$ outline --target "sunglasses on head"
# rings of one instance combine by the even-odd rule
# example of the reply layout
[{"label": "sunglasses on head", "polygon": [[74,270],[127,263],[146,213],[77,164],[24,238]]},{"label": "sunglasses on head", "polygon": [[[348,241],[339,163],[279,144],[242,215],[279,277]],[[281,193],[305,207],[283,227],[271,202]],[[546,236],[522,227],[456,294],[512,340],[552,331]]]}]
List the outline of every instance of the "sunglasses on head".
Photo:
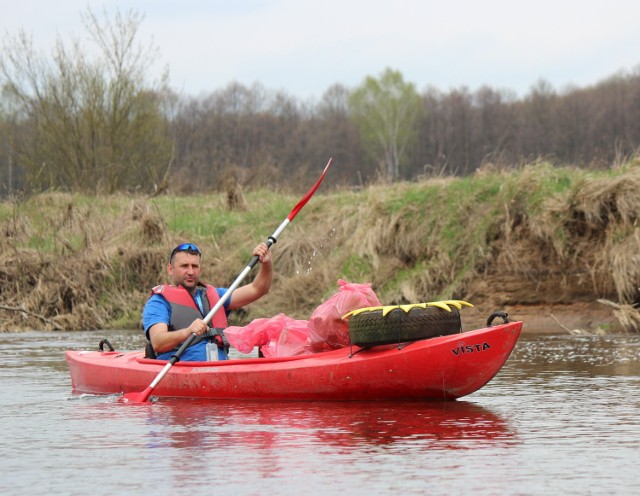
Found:
[{"label": "sunglasses on head", "polygon": [[184,243],[177,246],[173,249],[169,258],[170,263],[172,261],[175,254],[179,252],[186,252],[190,254],[194,254],[200,256],[201,256],[201,252],[199,248],[194,244],[188,243]]}]

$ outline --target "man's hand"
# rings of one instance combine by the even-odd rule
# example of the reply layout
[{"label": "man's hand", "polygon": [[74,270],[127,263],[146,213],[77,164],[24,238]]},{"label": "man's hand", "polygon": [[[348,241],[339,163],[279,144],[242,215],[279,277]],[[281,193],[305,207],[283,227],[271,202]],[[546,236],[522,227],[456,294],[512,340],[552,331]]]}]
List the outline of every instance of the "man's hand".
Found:
[{"label": "man's hand", "polygon": [[204,321],[203,319],[195,319],[190,325],[187,329],[189,334],[196,334],[198,337],[206,333],[208,329],[208,325]]},{"label": "man's hand", "polygon": [[256,246],[252,254],[254,256],[258,256],[260,263],[264,264],[267,263],[267,264],[271,263],[271,254],[266,244],[265,243],[261,243]]}]

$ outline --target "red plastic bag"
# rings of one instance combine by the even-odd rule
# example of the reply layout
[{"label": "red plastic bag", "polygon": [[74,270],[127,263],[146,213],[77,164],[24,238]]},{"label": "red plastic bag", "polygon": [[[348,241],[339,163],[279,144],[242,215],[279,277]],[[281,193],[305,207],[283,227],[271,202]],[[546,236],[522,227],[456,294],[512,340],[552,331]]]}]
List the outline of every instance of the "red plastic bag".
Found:
[{"label": "red plastic bag", "polygon": [[256,346],[260,347],[264,355],[269,357],[280,356],[292,356],[305,353],[304,349],[308,333],[306,320],[296,320],[281,313],[273,317],[256,319],[245,326],[229,326],[224,332],[230,344],[242,353],[249,354]]},{"label": "red plastic bag", "polygon": [[308,322],[309,334],[306,345],[308,350],[312,352],[326,351],[345,347],[349,345],[348,323],[341,318],[349,312],[361,308],[382,305],[369,283],[349,283],[341,279],[338,281],[339,291],[315,309]]}]

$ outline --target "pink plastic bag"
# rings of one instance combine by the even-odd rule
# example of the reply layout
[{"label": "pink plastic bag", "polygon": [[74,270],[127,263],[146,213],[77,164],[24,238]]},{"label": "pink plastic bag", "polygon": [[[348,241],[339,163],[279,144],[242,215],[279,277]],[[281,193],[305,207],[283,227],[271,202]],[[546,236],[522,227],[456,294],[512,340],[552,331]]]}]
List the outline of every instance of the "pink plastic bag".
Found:
[{"label": "pink plastic bag", "polygon": [[295,356],[302,354],[326,351],[349,346],[348,323],[342,320],[343,316],[350,311],[365,307],[380,306],[380,302],[369,284],[348,283],[340,279],[338,283],[339,291],[315,309],[309,321],[293,319],[281,313],[271,318],[256,319],[246,326],[231,326],[224,330],[230,344],[242,353],[249,354],[257,345],[265,357]]},{"label": "pink plastic bag", "polygon": [[249,354],[256,346],[260,347],[264,355],[269,357],[280,356],[292,356],[304,353],[308,333],[306,320],[296,320],[281,313],[273,317],[256,319],[245,326],[229,326],[224,332],[230,344],[242,353]]},{"label": "pink plastic bag", "polygon": [[306,345],[307,349],[312,352],[326,351],[345,347],[349,345],[348,323],[341,318],[346,314],[356,309],[382,305],[369,283],[349,283],[343,280],[338,281],[339,291],[315,309],[308,322],[309,334]]},{"label": "pink plastic bag", "polygon": [[289,318],[281,329],[277,337],[275,331],[271,340],[260,348],[264,357],[277,357],[294,356],[311,353],[305,349],[309,331],[306,320],[297,320]]}]

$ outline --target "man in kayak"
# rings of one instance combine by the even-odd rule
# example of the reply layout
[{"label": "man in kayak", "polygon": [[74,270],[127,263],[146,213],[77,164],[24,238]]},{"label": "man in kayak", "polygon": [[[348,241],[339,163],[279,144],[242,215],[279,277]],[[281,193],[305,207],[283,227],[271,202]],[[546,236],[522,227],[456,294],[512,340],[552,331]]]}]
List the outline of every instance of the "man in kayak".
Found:
[{"label": "man in kayak", "polygon": [[255,301],[269,292],[273,273],[271,255],[265,243],[260,243],[253,251],[252,256],[259,256],[260,268],[253,282],[236,289],[224,305],[212,318],[209,327],[203,320],[227,289],[200,283],[201,264],[201,251],[195,244],[183,243],[174,248],[170,255],[167,268],[170,283],[155,287],[143,310],[143,328],[157,359],[169,360],[182,343],[193,333],[202,338],[194,340],[195,344],[186,349],[180,358],[183,361],[202,361],[228,358],[226,352],[228,348],[221,329],[227,328],[227,312],[244,306]]}]

